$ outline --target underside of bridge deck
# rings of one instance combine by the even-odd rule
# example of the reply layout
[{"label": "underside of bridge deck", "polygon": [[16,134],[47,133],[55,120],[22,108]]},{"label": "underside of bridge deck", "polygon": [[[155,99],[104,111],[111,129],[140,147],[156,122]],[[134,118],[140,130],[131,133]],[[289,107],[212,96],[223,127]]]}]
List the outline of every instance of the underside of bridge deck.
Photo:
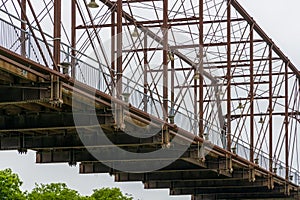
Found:
[{"label": "underside of bridge deck", "polygon": [[[61,100],[55,101],[52,97],[53,82],[47,70],[37,64],[23,59],[12,53],[5,57],[1,56],[0,71],[1,88],[0,93],[0,150],[17,150],[21,153],[25,153],[29,149],[36,151],[36,163],[52,163],[65,162],[75,166],[79,162],[80,173],[109,173],[115,177],[115,181],[121,182],[130,181],[141,181],[146,189],[160,189],[165,188],[170,189],[170,195],[193,195],[193,200],[204,199],[243,199],[272,198],[296,198],[297,187],[275,176],[270,179],[269,175],[257,165],[252,165],[236,155],[219,149],[207,142],[184,134],[175,126],[168,127],[175,133],[170,134],[170,141],[176,134],[181,135],[182,139],[171,146],[166,146],[163,139],[165,133],[160,127],[155,134],[148,132],[142,133],[148,137],[137,138],[133,135],[128,135],[128,131],[135,132],[142,126],[149,125],[154,127],[163,125],[159,121],[151,120],[144,114],[130,109],[128,113],[130,120],[125,119],[126,133],[116,128],[112,108],[108,97],[95,94],[99,101],[89,98],[89,88],[84,88],[80,93],[72,89],[72,80],[68,77],[60,76],[62,91]],[[114,152],[114,145],[129,152],[140,153],[149,153],[161,148],[166,148],[170,150],[168,154],[141,159]],[[125,166],[132,170],[136,166],[166,166],[156,171],[146,172],[132,171],[128,172],[118,171],[118,166]],[[81,112],[80,127],[74,121],[74,112]],[[179,150],[187,141],[191,142],[190,147],[182,154]],[[209,149],[208,154],[203,157],[200,148]],[[113,146],[105,142],[105,138],[109,139]],[[96,119],[91,113],[96,112]],[[14,63],[16,59],[20,59],[18,63]]]}]

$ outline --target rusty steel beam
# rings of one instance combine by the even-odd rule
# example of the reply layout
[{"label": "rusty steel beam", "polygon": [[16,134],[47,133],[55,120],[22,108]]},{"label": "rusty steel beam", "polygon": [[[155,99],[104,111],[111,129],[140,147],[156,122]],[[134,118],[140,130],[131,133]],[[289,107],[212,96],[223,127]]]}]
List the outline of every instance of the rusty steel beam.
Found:
[{"label": "rusty steel beam", "polygon": [[53,55],[54,63],[57,64],[57,70],[60,71],[60,66],[58,65],[60,62],[60,53],[61,37],[61,0],[54,0],[53,5],[54,3],[54,20],[53,45]]},{"label": "rusty steel beam", "polygon": [[[232,98],[231,101],[249,101],[250,103],[251,99],[254,100],[269,100],[269,96],[265,97],[252,97],[254,98],[246,97],[236,98]],[[278,99],[285,98],[285,96],[273,96],[274,99]],[[205,100],[203,102],[214,102],[217,100]],[[227,101],[227,99],[222,99],[219,101]]]},{"label": "rusty steel beam", "polygon": [[[251,115],[249,114],[238,114],[230,116],[233,118],[248,117]],[[284,112],[273,112],[273,114],[271,115],[276,116],[285,116],[286,113]],[[289,112],[287,113],[288,117],[290,116],[299,115],[300,115],[300,112]],[[254,114],[254,116],[267,116],[270,114],[268,113],[258,113]]]},{"label": "rusty steel beam", "polygon": [[[227,62],[225,59],[224,61],[220,61],[204,62],[204,64],[212,64],[210,65],[217,64],[227,64]],[[231,63],[249,62],[250,62],[250,59],[243,59],[239,60],[231,60]],[[259,62],[264,61],[268,62],[269,60],[268,56],[267,58],[263,58],[253,59],[253,62]],[[272,60],[274,61],[279,60],[281,60],[281,58],[274,57]],[[229,44],[231,44],[230,42]],[[233,64],[232,66],[234,66]]]},{"label": "rusty steel beam", "polygon": [[[114,26],[112,27],[111,28],[111,67],[113,75],[113,81],[115,81],[116,71],[116,53],[119,53],[115,51],[116,46],[116,36],[117,38],[116,31],[116,27]],[[111,13],[111,22],[112,24],[116,24],[116,21],[115,10],[112,10]],[[115,83],[112,84],[115,85]]]},{"label": "rusty steel beam", "polygon": [[[180,49],[195,48],[199,48],[199,45],[199,44],[191,44],[189,45],[183,45],[169,46],[170,49]],[[202,47],[211,47],[222,46],[226,46],[227,44],[226,42],[212,43],[204,43],[200,44],[201,48]],[[139,48],[137,49],[127,49],[121,50],[124,52],[143,52],[144,50],[144,48]],[[231,44],[243,44],[250,43],[250,41],[232,41]],[[163,50],[163,48],[159,47],[157,48],[148,48],[145,50],[150,51],[156,51]],[[262,42],[262,40],[255,40],[252,42]]]},{"label": "rusty steel beam", "polygon": [[[175,24],[171,24],[169,23],[176,22],[182,22],[187,21],[186,24],[187,25],[191,25],[195,24],[196,25],[200,23],[198,22],[197,22],[199,18],[195,17],[187,17],[185,18],[180,18],[168,19],[168,27],[169,27]],[[163,23],[163,20],[149,20],[145,21],[140,21],[123,23],[122,25],[124,26],[137,25],[144,25],[158,23]],[[203,24],[222,23],[227,22],[227,20],[213,20],[209,21],[203,21]],[[101,24],[95,25],[95,28],[102,28],[115,26],[117,25],[112,23],[110,24]],[[80,29],[93,28],[93,26],[89,25],[80,25],[76,27],[76,29]],[[234,22],[246,21],[244,19],[232,19],[233,23]],[[161,27],[161,25],[153,25],[156,27]],[[191,22],[191,21],[195,21],[196,22]],[[182,25],[181,23],[180,25]],[[147,27],[149,27],[148,25]]]},{"label": "rusty steel beam", "polygon": [[147,33],[145,33],[144,38],[144,48],[145,50],[143,51],[144,61],[144,78],[143,76],[144,80],[143,79],[144,83],[143,85],[144,89],[144,94],[143,98],[144,110],[146,112],[148,112],[148,102],[147,98],[148,88],[148,68],[147,70],[148,66],[148,53],[147,48],[148,44]]},{"label": "rusty steel beam", "polygon": [[[132,0],[128,1],[123,1],[121,2],[125,4],[132,3],[147,2],[152,2],[159,1],[163,1],[161,0]],[[113,3],[117,3],[117,1],[112,1]]]},{"label": "rusty steel beam", "polygon": [[[250,85],[251,83],[249,82],[232,82],[231,84],[232,86],[245,85]],[[217,84],[204,84],[203,87],[207,87],[222,86],[228,86],[228,84],[224,83],[225,84],[220,84],[221,83]],[[175,88],[192,88],[196,86],[193,85],[186,85],[182,86],[175,86]],[[269,84],[269,82],[267,81],[256,81],[258,82],[254,82],[253,84]],[[230,97],[229,99],[231,99]]]},{"label": "rusty steel beam", "polygon": [[[232,78],[239,78],[250,77],[251,75],[249,74],[243,74],[241,75],[233,75]],[[272,72],[271,75],[274,76],[284,76],[285,74],[285,72],[277,72],[279,73],[275,72],[277,73]],[[256,77],[262,77],[269,76],[269,73],[261,73],[263,74],[258,74],[252,76]],[[227,76],[216,76],[216,78],[224,79]],[[292,75],[294,74],[293,72],[289,72],[288,75]],[[180,70],[180,68],[177,69]],[[187,70],[189,69],[184,69]]]},{"label": "rusty steel beam", "polygon": [[227,66],[227,70],[226,74],[227,82],[227,115],[226,113],[227,119],[226,123],[227,139],[227,143],[226,147],[229,152],[231,151],[231,99],[231,84],[232,86],[231,79],[231,67],[232,63],[231,56],[231,6],[230,2],[232,1],[228,1],[227,4],[227,62],[226,60]]},{"label": "rusty steel beam", "polygon": [[76,53],[77,55],[76,48],[76,11],[76,0],[71,0],[71,49],[72,47],[71,54],[71,76],[74,80],[76,77]]},{"label": "rusty steel beam", "polygon": [[21,3],[21,21],[22,19],[21,24],[21,38],[20,36],[21,44],[21,55],[25,57],[26,55],[26,22],[25,24],[26,18],[26,0],[22,0]]},{"label": "rusty steel beam", "polygon": [[272,51],[272,46],[269,46],[269,90],[269,106],[268,110],[269,114],[269,153],[269,171],[272,172],[273,170],[273,78],[272,73],[273,69],[272,56],[273,58]]},{"label": "rusty steel beam", "polygon": [[168,0],[163,0],[163,26],[162,24],[163,31],[162,29],[163,37],[163,118],[164,116],[163,120],[167,121],[168,115],[168,72],[168,56],[169,52],[168,43],[168,28],[167,24],[168,20]]},{"label": "rusty steel beam", "polygon": [[254,162],[254,148],[253,150],[254,142],[254,68],[254,64],[253,60],[254,54],[253,35],[253,25],[251,25],[250,28],[250,161],[253,162]]},{"label": "rusty steel beam", "polygon": [[[288,101],[289,93],[289,85],[288,74],[287,76],[288,70],[289,62],[286,62],[285,65],[285,87],[284,85],[285,93],[285,112],[284,116],[285,116],[284,122],[284,126],[285,132],[284,130],[285,136],[285,178],[288,183],[289,177],[289,134],[289,120],[288,118],[290,114],[289,113],[289,99]],[[300,112],[297,114],[300,115]],[[289,193],[287,190],[286,192]],[[288,190],[288,188],[286,189]]]}]

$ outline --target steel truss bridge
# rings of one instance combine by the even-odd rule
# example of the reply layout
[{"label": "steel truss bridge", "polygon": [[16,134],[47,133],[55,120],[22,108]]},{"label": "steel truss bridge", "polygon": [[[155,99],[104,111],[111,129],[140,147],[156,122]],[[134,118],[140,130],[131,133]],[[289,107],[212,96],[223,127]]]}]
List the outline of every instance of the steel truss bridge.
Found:
[{"label": "steel truss bridge", "polygon": [[9,1],[0,0],[0,150],[17,150],[21,153],[26,153],[28,149],[36,151],[36,163],[52,163],[65,162],[71,165],[79,164],[80,173],[109,173],[115,177],[115,181],[142,181],[146,189],[169,188],[171,195],[192,195],[192,199],[299,199],[300,168],[299,164],[300,130],[300,71],[267,35],[236,0],[179,0],[175,1],[159,0],[100,0],[88,2],[84,0],[77,1],[45,0],[38,1],[24,0]]}]

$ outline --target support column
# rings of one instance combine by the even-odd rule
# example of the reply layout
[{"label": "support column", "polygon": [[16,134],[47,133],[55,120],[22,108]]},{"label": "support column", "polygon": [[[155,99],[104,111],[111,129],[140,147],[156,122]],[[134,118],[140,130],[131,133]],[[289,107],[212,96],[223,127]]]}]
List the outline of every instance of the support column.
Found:
[{"label": "support column", "polygon": [[76,79],[76,46],[76,3],[75,1],[77,0],[72,0],[71,5],[71,13],[72,11],[71,18],[71,49],[72,47],[71,54],[71,74],[72,78]]},{"label": "support column", "polygon": [[168,46],[168,0],[163,0],[163,27],[162,25],[163,31],[163,117],[164,119],[163,120],[167,122],[168,118],[168,55],[169,51]]},{"label": "support column", "polygon": [[[61,35],[61,0],[54,0],[54,21],[53,48],[53,65],[55,70],[59,71],[61,70],[59,65],[60,61],[60,55]],[[58,76],[51,76],[51,82],[52,87],[51,88],[51,93],[53,94],[51,97],[51,102],[53,105],[60,106],[62,103],[62,98],[61,100],[62,94],[62,86],[61,84]]]},{"label": "support column", "polygon": [[[175,101],[175,95],[174,91],[175,85],[175,66],[174,59],[171,59],[171,108],[169,116],[169,120],[170,120],[169,122],[173,124],[174,123],[175,111],[175,103],[174,105]],[[197,99],[196,98],[195,104],[197,103]],[[172,57],[174,57],[174,55],[172,52]],[[195,117],[197,115],[196,111],[195,113]]]},{"label": "support column", "polygon": [[273,83],[272,78],[273,80],[272,73],[272,50],[273,46],[272,44],[269,48],[269,109],[268,107],[269,113],[269,170],[271,173],[273,169],[272,164],[273,166],[273,103],[272,99],[273,93]]},{"label": "support column", "polygon": [[[58,65],[60,62],[60,53],[61,35],[61,0],[54,0],[54,33],[53,38],[54,36],[53,48],[53,52],[54,64]],[[59,66],[57,66],[58,71],[60,70]]]},{"label": "support column", "polygon": [[144,32],[144,46],[143,50],[144,48],[143,54],[144,52],[144,96],[143,100],[144,106],[144,111],[147,112],[148,110],[148,100],[147,96],[148,90],[148,79],[147,75],[148,76],[147,72],[148,68],[148,58],[147,45],[148,47],[147,36],[148,38],[147,32]]},{"label": "support column", "polygon": [[21,55],[25,57],[26,55],[26,16],[25,18],[26,14],[26,0],[22,0],[21,3],[21,21],[22,19],[21,26],[21,34],[20,38],[21,44]]},{"label": "support column", "polygon": [[254,148],[253,150],[254,142],[254,74],[253,69],[254,65],[253,60],[254,53],[253,40],[253,31],[254,25],[253,23],[250,27],[250,95],[249,93],[250,99],[250,162],[254,163]]},{"label": "support column", "polygon": [[116,59],[115,56],[115,45],[116,45],[115,41],[116,37],[115,26],[115,12],[114,7],[112,11],[111,9],[111,25],[112,23],[111,30],[111,68],[113,76],[112,79],[112,85],[114,88],[115,84],[115,74],[116,72],[115,69],[116,71],[115,62],[116,64],[115,59]]},{"label": "support column", "polygon": [[204,109],[203,103],[204,99],[203,80],[203,67],[204,45],[204,38],[203,25],[204,21],[203,0],[199,0],[199,60],[199,72],[196,73],[199,73],[199,135],[202,139],[203,138],[204,128],[204,112],[203,107]]},{"label": "support column", "polygon": [[117,3],[117,75],[116,73],[117,77],[117,86],[116,84],[117,90],[117,94],[116,94],[118,99],[121,99],[122,89],[122,51],[122,0],[118,0]]},{"label": "support column", "polygon": [[231,151],[231,5],[230,1],[228,1],[227,10],[227,150],[230,151]]},{"label": "support column", "polygon": [[[288,78],[288,67],[289,63],[288,61],[285,65],[285,121],[284,119],[285,127],[285,169],[286,167],[285,174],[285,178],[287,183],[289,180],[289,141],[289,132],[288,127],[289,125],[288,114],[289,116],[288,111],[289,111],[288,96],[289,92],[287,91],[289,90],[288,85],[289,87]],[[286,193],[289,194],[288,183],[286,186]]]},{"label": "support column", "polygon": [[[121,100],[122,98],[122,75],[123,71],[122,62],[122,11],[123,13],[122,6],[122,0],[118,0],[117,3],[117,59],[116,84],[116,98]],[[122,129],[124,128],[122,106],[118,104],[117,103],[115,108],[116,110],[116,121],[117,129]]]}]

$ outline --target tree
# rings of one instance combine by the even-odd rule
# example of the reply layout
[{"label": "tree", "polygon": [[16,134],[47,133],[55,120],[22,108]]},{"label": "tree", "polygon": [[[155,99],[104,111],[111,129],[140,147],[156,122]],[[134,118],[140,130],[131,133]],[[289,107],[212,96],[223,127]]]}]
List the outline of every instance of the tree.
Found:
[{"label": "tree", "polygon": [[123,195],[119,188],[103,188],[101,189],[96,189],[92,191],[94,191],[89,200],[130,200],[134,199],[132,197],[128,197]]},{"label": "tree", "polygon": [[133,198],[123,195],[119,188],[107,188],[97,189],[93,190],[93,194],[90,196],[82,196],[75,190],[68,188],[66,184],[64,183],[37,184],[36,184],[34,189],[30,192],[22,192],[20,188],[22,182],[17,174],[13,173],[11,169],[6,169],[4,170],[0,170],[0,200],[133,200]]},{"label": "tree", "polygon": [[6,169],[4,170],[0,170],[0,199],[4,199],[10,200],[14,199],[15,200],[25,200],[25,196],[23,192],[20,189],[20,185],[21,187],[22,183],[18,175],[14,173],[13,174],[11,169]]},{"label": "tree", "polygon": [[88,199],[84,197],[81,197],[77,191],[75,190],[69,189],[65,183],[52,183],[50,184],[39,184],[41,185],[36,184],[36,186],[32,191],[32,192],[27,195],[27,199],[30,200],[75,200],[79,200]]}]

